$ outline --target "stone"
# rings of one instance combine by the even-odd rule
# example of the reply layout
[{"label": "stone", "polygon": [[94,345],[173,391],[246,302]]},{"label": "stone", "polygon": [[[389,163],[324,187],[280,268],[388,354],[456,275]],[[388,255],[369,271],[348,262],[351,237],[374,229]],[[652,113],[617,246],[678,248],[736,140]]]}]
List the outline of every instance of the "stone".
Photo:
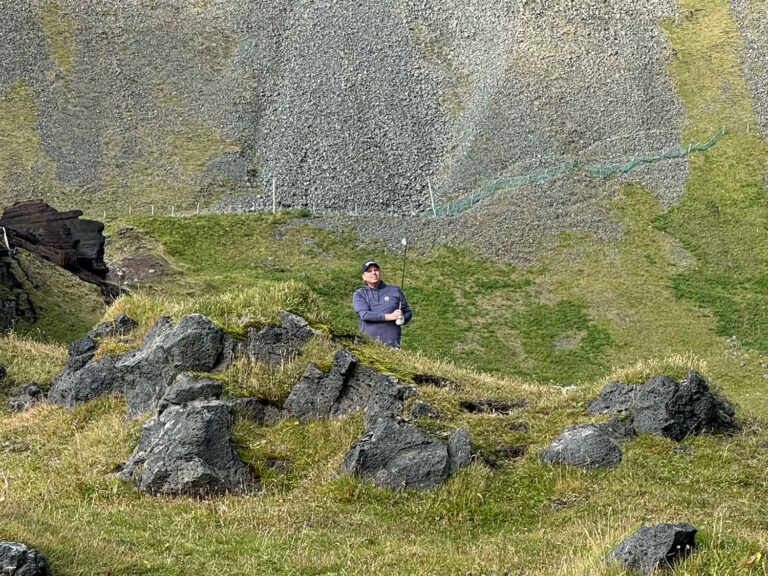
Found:
[{"label": "stone", "polygon": [[[175,326],[168,317],[158,318],[148,332],[140,347],[118,356],[106,356],[93,361],[95,339],[87,336],[71,346],[69,359],[63,371],[56,377],[49,393],[49,401],[70,407],[108,393],[124,393],[129,405],[129,416],[154,408],[180,373],[193,371],[208,372],[221,368],[226,361],[226,344],[228,340],[223,331],[207,318],[198,314],[183,316]],[[71,355],[85,352],[77,356]]]},{"label": "stone", "polygon": [[629,412],[634,404],[634,400],[637,387],[631,384],[624,384],[617,382],[610,382],[601,391],[598,397],[589,403],[587,409],[588,414],[592,415],[609,414],[624,414]]},{"label": "stone", "polygon": [[344,457],[341,467],[342,471],[354,474],[362,478],[371,479],[376,485],[395,489],[410,488],[428,488],[441,484],[460,467],[468,463],[471,450],[468,432],[464,429],[456,430],[448,443],[442,442],[416,427],[398,419],[380,416],[351,448]]},{"label": "stone", "polygon": [[286,311],[281,311],[281,326],[266,326],[259,330],[251,329],[248,333],[246,348],[248,355],[255,359],[273,366],[278,366],[293,359],[299,352],[302,346],[314,336],[320,334],[317,330],[312,329],[305,319]]},{"label": "stone", "polygon": [[0,382],[4,380],[7,374],[7,370],[6,370],[5,366],[1,365],[0,366]]},{"label": "stone", "polygon": [[47,576],[48,572],[46,558],[41,552],[22,543],[0,540],[0,574],[12,576]]},{"label": "stone", "polygon": [[115,356],[106,356],[94,361],[89,361],[80,367],[76,364],[68,364],[64,369],[54,380],[48,394],[48,399],[51,403],[72,408],[76,405],[88,401],[105,394],[117,393],[122,394],[124,390],[119,370],[115,367],[119,357]]},{"label": "stone", "polygon": [[618,416],[615,416],[605,422],[595,424],[597,428],[611,439],[617,442],[625,442],[631,440],[637,436],[633,423],[631,418]]},{"label": "stone", "polygon": [[105,224],[92,220],[81,220],[82,211],[78,210],[60,212],[41,200],[31,200],[15,203],[5,209],[0,217],[0,226],[5,228],[12,248],[19,247],[34,253],[73,273],[85,281],[97,285],[108,300],[114,299],[120,292],[118,287],[105,281],[108,269],[104,259],[104,250],[105,238],[102,233]]},{"label": "stone", "polygon": [[141,491],[152,494],[177,495],[202,497],[229,492],[237,493],[248,492],[258,489],[258,483],[249,467],[240,459],[230,441],[229,430],[232,420],[232,409],[227,403],[214,400],[175,405],[170,405],[145,424],[138,445],[120,473],[120,477],[135,484]]},{"label": "stone", "polygon": [[88,336],[94,339],[101,339],[106,337],[119,335],[123,336],[129,333],[138,327],[138,322],[124,314],[120,314],[114,321],[102,323],[88,333]]},{"label": "stone", "polygon": [[310,364],[291,391],[283,407],[289,413],[301,419],[306,420],[340,416],[359,410],[366,409],[366,419],[375,418],[379,415],[393,415],[401,413],[403,400],[413,392],[412,388],[400,386],[393,377],[380,373],[358,364],[358,360],[346,348],[340,348],[335,355],[331,369],[326,375],[315,364]]},{"label": "stone", "polygon": [[418,385],[429,385],[444,389],[446,387],[454,389],[458,389],[459,387],[456,383],[445,377],[437,375],[419,373],[413,375],[413,382]]},{"label": "stone", "polygon": [[123,390],[129,405],[129,415],[135,415],[145,410],[153,408],[179,373],[188,371],[209,372],[215,369],[221,360],[224,349],[225,336],[223,331],[207,318],[198,314],[183,316],[175,326],[168,318],[158,319],[138,350],[131,351],[120,357],[115,366],[124,384]]},{"label": "stone", "polygon": [[30,383],[12,390],[5,404],[7,409],[11,412],[19,412],[25,410],[38,403],[46,399],[44,392],[37,383]]},{"label": "stone", "polygon": [[179,405],[198,400],[203,400],[220,399],[223,389],[223,384],[218,381],[201,378],[196,378],[186,373],[182,373],[177,376],[173,382],[168,388],[158,404],[158,411],[161,412],[171,405]]},{"label": "stone", "polygon": [[588,412],[594,415],[607,413],[625,415],[631,422],[636,433],[658,435],[680,441],[688,435],[704,432],[728,432],[738,429],[734,409],[726,399],[711,390],[705,379],[697,371],[690,371],[681,383],[668,376],[660,375],[649,378],[645,383],[638,385],[611,383],[602,390],[599,397],[591,402],[588,407]]},{"label": "stone", "polygon": [[586,469],[597,468],[611,468],[617,466],[621,461],[622,453],[618,445],[595,425],[587,424],[568,426],[540,455],[540,460],[545,463],[554,464],[562,464]]},{"label": "stone", "polygon": [[657,569],[670,566],[676,561],[688,555],[696,547],[695,536],[697,531],[695,527],[687,523],[663,523],[652,526],[642,527],[623,540],[606,558],[607,562],[620,562],[626,570],[634,570],[646,574],[650,574]]},{"label": "stone", "polygon": [[710,391],[708,384],[697,372],[691,370],[681,385],[667,377],[654,377],[639,387],[636,396],[633,419],[635,430],[640,434],[646,433],[664,436],[680,441],[688,435],[708,431],[731,431],[737,428],[734,409],[728,402]]}]

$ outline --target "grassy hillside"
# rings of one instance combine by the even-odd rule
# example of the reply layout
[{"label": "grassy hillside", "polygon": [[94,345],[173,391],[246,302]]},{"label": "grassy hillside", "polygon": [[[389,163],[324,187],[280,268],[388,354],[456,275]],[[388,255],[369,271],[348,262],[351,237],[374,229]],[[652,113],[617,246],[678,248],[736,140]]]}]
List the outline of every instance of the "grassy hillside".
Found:
[{"label": "grassy hillside", "polygon": [[[587,421],[583,404],[600,389],[600,381],[567,391],[483,374],[416,354],[368,344],[353,349],[367,363],[397,374],[404,381],[421,372],[448,376],[456,385],[445,389],[419,385],[419,396],[444,412],[438,423],[421,423],[436,432],[467,426],[475,449],[488,454],[514,445],[516,455],[491,466],[480,458],[439,488],[422,492],[384,490],[339,473],[340,459],[363,428],[360,416],[303,424],[291,419],[269,428],[238,421],[232,433],[239,452],[260,474],[264,490],[255,495],[218,497],[207,501],[149,497],[108,475],[130,453],[139,435],[142,420],[124,421],[125,403],[117,398],[101,398],[71,411],[42,405],[20,415],[3,414],[0,440],[5,484],[0,492],[1,536],[32,543],[48,554],[53,574],[187,574],[195,572],[293,574],[504,574],[522,570],[527,574],[618,574],[600,561],[604,553],[629,531],[648,521],[690,521],[700,528],[701,549],[672,574],[763,574],[766,566],[756,558],[767,536],[759,503],[765,488],[764,412],[757,412],[737,389],[721,388],[738,403],[744,430],[732,437],[691,437],[680,444],[660,438],[641,438],[625,446],[624,460],[617,470],[589,472],[541,465],[536,455],[566,424]],[[154,296],[118,300],[106,317],[125,312],[141,319],[144,330],[157,312],[176,316],[194,310],[204,311],[222,325],[236,327],[232,316],[245,309],[255,325],[274,317],[280,306],[295,307],[317,322],[315,303],[298,286],[257,283],[249,292],[203,297],[190,305]],[[239,363],[221,376],[229,394],[249,393],[283,400],[308,360],[327,366],[334,347],[320,336],[296,360],[279,370]],[[61,349],[5,338],[0,363],[10,363],[9,376],[14,382],[30,377],[34,368],[62,365]],[[636,381],[659,371],[680,377],[689,366],[710,371],[702,361],[688,355],[640,364],[609,376]],[[459,409],[457,401],[482,396],[528,402],[509,416],[470,414]],[[287,460],[292,464],[283,472],[266,465],[267,459]],[[243,308],[244,300],[259,303],[254,309]]]},{"label": "grassy hillside", "polygon": [[[338,472],[343,455],[362,430],[361,415],[305,424],[290,419],[268,428],[237,421],[232,435],[240,454],[260,475],[264,490],[255,495],[218,497],[207,501],[146,496],[108,474],[133,451],[144,419],[124,421],[125,405],[120,398],[102,398],[70,411],[43,405],[21,414],[0,414],[0,537],[27,542],[48,555],[54,576],[109,574],[151,575],[222,574],[429,574],[607,576],[620,574],[601,559],[623,536],[643,524],[686,520],[699,528],[700,550],[669,573],[675,576],[768,574],[765,494],[768,490],[768,330],[766,208],[768,145],[755,130],[754,106],[741,75],[741,40],[725,0],[680,0],[679,16],[662,24],[672,57],[668,71],[684,108],[684,141],[702,141],[725,125],[727,134],[709,151],[691,157],[682,201],[667,204],[642,183],[621,180],[606,209],[621,234],[610,242],[588,233],[564,233],[538,252],[535,265],[520,268],[453,247],[409,250],[405,291],[414,309],[414,322],[405,328],[402,351],[351,342],[357,326],[350,302],[364,259],[380,261],[387,281],[400,283],[401,254],[316,225],[320,220],[298,213],[119,218],[109,222],[112,256],[131,252],[116,230],[131,225],[147,236],[145,245],[168,259],[174,274],[143,282],[105,312],[107,320],[125,312],[141,321],[140,335],[159,314],[205,313],[237,337],[249,327],[274,322],[281,307],[304,315],[323,331],[294,362],[275,370],[241,360],[221,376],[227,393],[282,400],[309,361],[328,367],[334,350],[330,335],[344,341],[366,363],[410,383],[417,372],[442,375],[456,384],[447,388],[418,386],[419,397],[443,411],[440,421],[419,423],[437,434],[467,425],[475,448],[489,456],[512,446],[514,455],[494,464],[479,458],[438,489],[420,492],[383,490]],[[612,471],[584,471],[540,465],[537,453],[568,424],[589,421],[584,405],[609,380],[639,382],[653,374],[683,375],[689,368],[697,368],[735,405],[742,431],[730,436],[687,437],[682,443],[646,436],[625,445],[622,464]],[[64,348],[6,334],[0,338],[0,363],[9,369],[0,394],[31,379],[47,385],[64,362]],[[0,107],[15,114],[14,125],[30,146],[0,153],[0,172],[5,174],[39,145],[33,133],[33,109],[13,99],[29,96],[24,86],[16,86]],[[470,414],[459,409],[459,401],[480,396],[528,402],[509,416]],[[70,46],[57,44],[57,66],[71,68]],[[108,341],[104,352],[121,352],[139,341]],[[268,459],[291,461],[285,472],[266,465]]]}]

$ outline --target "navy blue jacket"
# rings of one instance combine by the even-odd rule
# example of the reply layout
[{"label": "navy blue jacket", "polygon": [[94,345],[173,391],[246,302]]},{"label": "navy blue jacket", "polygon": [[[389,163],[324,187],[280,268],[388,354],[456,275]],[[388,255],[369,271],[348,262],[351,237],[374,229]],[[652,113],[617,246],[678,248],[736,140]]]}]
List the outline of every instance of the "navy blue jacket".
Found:
[{"label": "navy blue jacket", "polygon": [[399,287],[380,281],[376,289],[365,286],[358,288],[353,295],[353,306],[359,318],[358,327],[361,332],[390,346],[400,347],[401,326],[392,321],[383,320],[385,315],[401,308],[406,323],[410,322],[412,315],[411,309],[404,295]]}]

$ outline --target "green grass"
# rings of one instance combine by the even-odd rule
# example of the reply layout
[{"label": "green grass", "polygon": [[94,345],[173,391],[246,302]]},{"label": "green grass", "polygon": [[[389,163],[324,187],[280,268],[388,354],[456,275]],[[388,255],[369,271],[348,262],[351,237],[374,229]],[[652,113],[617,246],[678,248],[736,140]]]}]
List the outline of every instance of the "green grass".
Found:
[{"label": "green grass", "polygon": [[768,174],[768,143],[756,133],[751,98],[741,74],[741,40],[737,29],[729,14],[727,2],[709,0],[705,2],[683,2],[685,18],[679,24],[666,26],[675,54],[670,68],[686,110],[687,125],[686,137],[696,137],[716,126],[726,125],[728,134],[709,153],[691,157],[691,172],[682,201],[667,213],[656,218],[657,226],[675,237],[696,257],[697,266],[674,276],[673,286],[677,296],[687,298],[717,315],[716,332],[724,336],[737,336],[746,346],[768,350],[768,300],[764,270],[768,262],[767,207],[765,179]]},{"label": "green grass", "polygon": [[[132,452],[142,423],[124,420],[125,402],[104,397],[71,411],[44,405],[22,414],[0,414],[0,537],[28,542],[45,551],[55,575],[126,574],[500,574],[612,576],[622,572],[603,563],[603,555],[638,526],[664,521],[688,521],[698,527],[700,549],[669,575],[765,575],[768,534],[763,503],[768,486],[768,394],[763,376],[767,348],[765,207],[766,143],[747,128],[754,123],[748,92],[740,75],[741,41],[724,0],[681,0],[681,18],[664,25],[674,55],[669,69],[686,110],[684,141],[699,141],[726,124],[728,134],[710,151],[692,156],[683,201],[667,210],[641,185],[625,185],[609,207],[622,236],[610,244],[585,235],[565,234],[538,256],[538,265],[525,269],[483,259],[467,251],[443,248],[427,254],[410,251],[406,291],[416,315],[405,329],[402,351],[367,343],[349,346],[364,363],[409,382],[417,372],[442,375],[456,383],[456,388],[418,387],[419,397],[441,410],[440,421],[420,423],[438,434],[466,425],[476,449],[490,451],[502,444],[528,447],[524,455],[492,469],[477,460],[437,489],[419,492],[386,490],[339,473],[341,458],[362,429],[362,415],[306,424],[290,419],[266,428],[237,419],[232,434],[238,451],[261,476],[263,491],[249,496],[226,496],[204,501],[146,496],[108,474]],[[111,233],[128,222],[152,236],[146,245],[169,258],[177,274],[120,300],[104,314],[107,320],[124,311],[142,323],[132,342],[106,341],[103,350],[116,353],[135,343],[157,315],[202,312],[236,336],[275,320],[281,307],[298,311],[323,330],[295,361],[276,369],[241,360],[219,376],[228,395],[253,394],[281,402],[308,361],[328,369],[335,347],[326,335],[348,336],[357,329],[350,301],[362,261],[373,257],[382,264],[385,279],[399,283],[400,255],[315,226],[299,214],[252,214],[182,218],[138,217],[110,222]],[[736,406],[742,430],[731,436],[690,437],[681,444],[647,436],[625,444],[622,464],[612,471],[585,471],[540,465],[536,454],[568,424],[592,421],[584,406],[608,380],[639,382],[659,372],[680,378],[690,367],[702,371]],[[47,384],[64,361],[64,348],[14,336],[0,338],[0,361],[10,372],[0,391],[31,379]],[[17,162],[8,154],[35,155],[38,143],[30,136],[35,113],[6,94],[0,108],[16,114],[20,146],[0,150],[0,172]],[[200,146],[170,143],[187,174],[200,169],[211,150],[227,146],[203,128],[189,133],[203,141]],[[459,409],[460,400],[483,397],[529,402],[510,416],[470,414]],[[267,458],[291,462],[285,473],[266,466]],[[110,251],[131,250],[114,236]],[[23,85],[10,94],[26,98]],[[565,390],[550,383],[579,385]]]}]

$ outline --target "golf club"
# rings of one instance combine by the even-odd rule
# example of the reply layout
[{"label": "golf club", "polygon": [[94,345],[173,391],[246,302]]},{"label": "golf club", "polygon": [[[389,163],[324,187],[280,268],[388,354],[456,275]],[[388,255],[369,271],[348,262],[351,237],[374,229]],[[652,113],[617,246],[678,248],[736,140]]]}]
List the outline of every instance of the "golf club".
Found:
[{"label": "golf club", "polygon": [[[406,261],[407,249],[407,240],[405,237],[400,241],[404,248],[403,253],[403,263],[401,281],[400,287],[401,293],[403,293]],[[404,324],[405,319],[402,316],[396,320],[396,324],[400,325]],[[401,297],[399,309],[402,311],[402,299]]]}]

